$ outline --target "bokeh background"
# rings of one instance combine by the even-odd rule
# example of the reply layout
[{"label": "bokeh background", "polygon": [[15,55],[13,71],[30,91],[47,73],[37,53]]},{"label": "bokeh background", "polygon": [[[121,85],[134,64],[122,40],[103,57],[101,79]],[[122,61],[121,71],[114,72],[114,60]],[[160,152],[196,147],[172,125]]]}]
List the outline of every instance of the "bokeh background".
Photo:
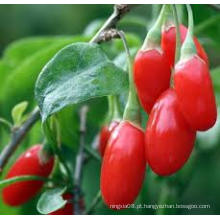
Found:
[{"label": "bokeh background", "polygon": [[[46,62],[61,48],[72,41],[72,36],[79,35],[79,39],[83,41],[91,37],[112,12],[113,5],[0,5],[0,80],[2,85],[0,89],[0,116],[11,121],[11,109],[18,103],[25,100],[29,100],[29,111],[36,105],[33,95],[33,88],[36,77]],[[101,201],[93,214],[153,214],[157,213],[176,214],[220,214],[220,124],[219,119],[214,128],[206,132],[197,134],[197,142],[193,153],[185,167],[179,172],[171,177],[167,178],[158,177],[148,168],[145,182],[142,190],[135,204],[160,204],[211,205],[206,209],[134,209],[115,211],[109,210]],[[213,80],[218,104],[219,106],[220,88],[220,11],[209,5],[193,5],[195,25],[195,33],[209,55],[211,73]],[[135,52],[142,43],[147,31],[157,16],[160,5],[143,5],[137,7],[124,17],[118,27],[129,34],[129,42]],[[78,142],[77,129],[78,124],[77,109],[81,106],[77,106],[73,113],[72,108],[68,108],[61,112],[59,116],[62,120],[64,144],[64,154],[70,165],[75,161],[76,150]],[[89,161],[84,167],[83,187],[86,205],[89,205],[99,188],[100,163],[96,161]],[[91,107],[88,119],[88,145],[90,145],[99,129],[107,111],[107,102],[105,98],[89,101]],[[43,136],[41,130],[41,124],[38,122],[10,160],[1,177],[3,178],[7,170],[21,152],[31,145],[43,141]],[[0,197],[0,214],[37,214],[36,205],[39,195],[35,199],[21,207],[10,207],[4,204]],[[117,55],[122,53],[122,45],[116,40],[116,44],[108,43],[102,47],[110,51],[109,56],[114,59]],[[10,139],[10,132],[0,123],[0,151]],[[187,25],[187,17],[183,6],[179,5],[179,14],[183,23]],[[59,37],[61,44],[54,40],[54,36]]]}]

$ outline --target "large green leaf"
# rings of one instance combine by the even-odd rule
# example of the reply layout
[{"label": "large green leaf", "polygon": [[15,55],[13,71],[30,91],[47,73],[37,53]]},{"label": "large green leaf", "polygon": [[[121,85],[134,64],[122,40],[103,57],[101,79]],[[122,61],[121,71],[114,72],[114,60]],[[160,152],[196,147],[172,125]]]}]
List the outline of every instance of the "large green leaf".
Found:
[{"label": "large green leaf", "polygon": [[[5,82],[6,78],[7,78],[11,71],[11,67],[3,60],[0,60],[0,78],[1,82]],[[0,88],[0,92],[2,89],[2,85]]]},{"label": "large green leaf", "polygon": [[24,59],[25,59],[31,56],[35,53],[44,48],[50,46],[50,45],[59,41],[62,39],[64,40],[71,37],[54,37],[49,36],[51,37],[33,37],[21,39],[14,42],[9,45],[4,52],[3,57],[4,55],[4,61],[6,61],[11,66],[15,66],[24,61]]},{"label": "large green leaf", "polygon": [[67,201],[62,198],[63,193],[66,191],[66,188],[53,188],[55,189],[48,190],[43,193],[38,201],[37,206],[37,210],[42,214],[48,214],[57,210],[63,207],[64,207],[67,202]]},{"label": "large green leaf", "polygon": [[128,85],[127,74],[122,70],[114,65],[107,57],[99,45],[88,43],[76,43],[66,47],[57,53],[54,57],[45,67],[42,71],[37,81],[35,89],[35,95],[42,114],[43,121],[47,120],[47,117],[69,105],[75,104],[97,97],[109,95],[118,94],[126,90]]}]

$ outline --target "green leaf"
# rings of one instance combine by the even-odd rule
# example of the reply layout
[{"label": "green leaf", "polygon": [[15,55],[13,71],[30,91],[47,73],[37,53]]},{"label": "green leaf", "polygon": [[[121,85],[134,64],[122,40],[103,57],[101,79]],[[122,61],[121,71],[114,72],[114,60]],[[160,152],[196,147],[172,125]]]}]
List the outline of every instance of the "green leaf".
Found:
[{"label": "green leaf", "polygon": [[197,35],[201,32],[205,31],[208,28],[212,27],[214,25],[219,24],[220,20],[220,16],[218,13],[218,15],[210,17],[207,19],[206,19],[201,23],[196,26],[194,30],[195,35]]},{"label": "green leaf", "polygon": [[57,210],[63,207],[64,207],[67,202],[67,201],[62,198],[63,193],[66,191],[66,187],[62,188],[58,187],[59,188],[53,188],[55,189],[48,190],[42,194],[39,200],[38,199],[37,208],[38,212],[39,212],[42,214],[48,214]]},{"label": "green leaf", "polygon": [[127,74],[121,69],[114,65],[114,63],[109,60],[99,45],[88,43],[76,43],[66,47],[57,53],[49,63],[44,68],[38,78],[35,88],[35,96],[41,111],[43,122],[51,115],[70,105],[76,104],[96,97],[119,94],[128,88],[128,83]]},{"label": "green leaf", "polygon": [[15,106],[12,110],[12,118],[15,126],[21,124],[22,122],[22,118],[24,117],[22,117],[28,105],[28,102],[24,101],[20,103]]},{"label": "green leaf", "polygon": [[[11,67],[3,60],[0,60],[0,78],[1,82],[5,82],[11,71]],[[0,92],[2,95],[2,87],[4,86],[1,86],[0,88]]]},{"label": "green leaf", "polygon": [[[15,66],[24,61],[24,59],[25,59],[31,56],[35,53],[44,48],[49,46],[54,43],[55,43],[61,39],[61,37],[31,37],[29,38],[25,38],[14,42],[9,45],[4,52],[4,61],[6,61],[11,66]],[[66,37],[62,37],[63,39]]]}]

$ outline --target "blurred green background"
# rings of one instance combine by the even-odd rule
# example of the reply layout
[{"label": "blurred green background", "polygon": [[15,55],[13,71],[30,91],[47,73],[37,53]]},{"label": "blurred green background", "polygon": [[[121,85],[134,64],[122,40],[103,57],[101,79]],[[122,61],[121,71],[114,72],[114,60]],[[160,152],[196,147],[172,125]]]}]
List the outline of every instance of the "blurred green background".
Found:
[{"label": "blurred green background", "polygon": [[[11,109],[18,103],[25,100],[29,101],[29,111],[36,105],[33,96],[33,91],[35,80],[43,66],[60,49],[71,42],[80,41],[86,41],[91,38],[103,22],[108,18],[112,11],[113,5],[0,5],[0,79],[2,83],[0,90],[0,116],[11,121]],[[145,182],[142,190],[136,202],[138,204],[182,204],[211,205],[206,209],[131,209],[119,211],[111,211],[101,202],[95,210],[93,214],[152,214],[156,213],[177,214],[220,214],[220,147],[220,124],[219,119],[213,129],[198,134],[195,149],[190,159],[181,171],[169,178],[159,178],[148,168]],[[195,24],[195,33],[206,50],[209,56],[211,72],[215,88],[218,106],[220,102],[220,15],[219,11],[207,5],[193,5]],[[142,43],[147,31],[157,16],[160,5],[142,5],[132,10],[129,14],[125,16],[119,24],[119,28],[124,30],[128,35],[129,45],[135,53]],[[78,142],[77,130],[79,105],[65,109],[58,115],[62,127],[63,143],[63,153],[73,169]],[[88,102],[90,109],[88,120],[87,144],[90,146],[104,119],[107,108],[106,98],[100,98]],[[99,189],[100,163],[91,159],[84,167],[83,185],[86,207],[90,204]],[[17,156],[32,144],[42,142],[43,138],[41,124],[37,123],[16,152],[10,160],[2,175],[2,178]],[[7,206],[0,200],[0,214],[37,214],[36,207],[37,198],[22,207],[14,208]],[[103,45],[103,49],[107,51],[109,55],[119,66],[121,61],[119,55],[123,55],[123,48],[120,42],[118,40]],[[0,128],[0,150],[4,147],[10,137],[8,130],[1,123]],[[184,6],[178,5],[179,13],[183,23],[187,25],[187,18]]]}]

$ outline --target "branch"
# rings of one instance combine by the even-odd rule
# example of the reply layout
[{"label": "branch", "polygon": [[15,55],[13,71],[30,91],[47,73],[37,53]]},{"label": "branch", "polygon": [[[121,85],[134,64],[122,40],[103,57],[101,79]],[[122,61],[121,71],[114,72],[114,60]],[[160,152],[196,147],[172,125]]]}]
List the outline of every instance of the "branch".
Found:
[{"label": "branch", "polygon": [[107,20],[104,24],[92,39],[91,42],[95,43],[99,43],[103,41],[103,34],[101,33],[105,32],[105,31],[116,27],[117,23],[120,21],[123,16],[131,10],[131,8],[135,7],[136,5],[121,4],[117,4],[114,6],[114,10],[112,14]]},{"label": "branch", "polygon": [[35,123],[40,117],[40,113],[38,108],[35,108],[28,119],[23,123],[21,127],[17,128],[12,130],[12,135],[11,139],[9,143],[3,150],[0,156],[0,173],[9,159],[10,157],[17,148],[21,142],[24,138],[27,133]]},{"label": "branch", "polygon": [[78,153],[76,158],[76,162],[74,176],[74,214],[78,215],[83,213],[80,206],[81,190],[80,184],[81,185],[82,174],[82,170],[84,159],[85,138],[86,132],[86,118],[88,110],[88,105],[87,107],[86,105],[82,107],[80,111],[80,144]]}]

